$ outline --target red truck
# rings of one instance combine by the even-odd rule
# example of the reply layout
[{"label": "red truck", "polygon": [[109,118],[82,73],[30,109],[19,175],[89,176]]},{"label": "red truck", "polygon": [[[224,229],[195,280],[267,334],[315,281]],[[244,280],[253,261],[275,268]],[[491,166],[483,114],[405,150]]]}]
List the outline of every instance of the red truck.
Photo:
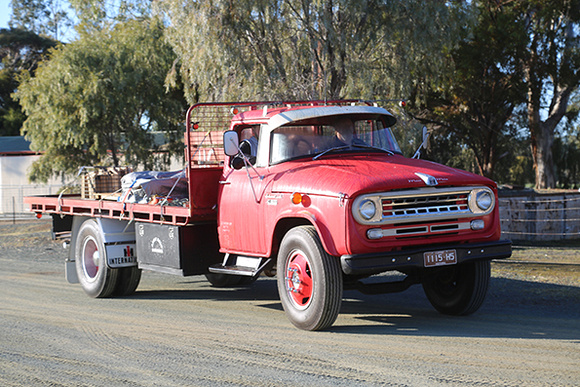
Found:
[{"label": "red truck", "polygon": [[[511,241],[501,240],[496,183],[487,178],[427,161],[404,157],[391,130],[397,118],[371,101],[319,101],[235,103],[203,103],[192,106],[187,112],[185,138],[185,169],[171,177],[162,192],[142,190],[148,182],[158,181],[150,175],[131,177],[120,193],[92,199],[76,195],[25,197],[25,202],[39,218],[44,212],[53,216],[53,232],[70,232],[70,252],[65,264],[68,282],[78,282],[90,297],[110,297],[134,293],[144,269],[186,276],[203,274],[214,287],[250,286],[260,275],[277,276],[279,297],[289,320],[300,329],[319,330],[332,326],[338,315],[344,288],[373,294],[402,291],[414,284],[421,284],[430,303],[441,313],[461,316],[475,312],[483,303],[490,279],[490,260],[511,257]],[[392,271],[399,275],[380,275]]]}]

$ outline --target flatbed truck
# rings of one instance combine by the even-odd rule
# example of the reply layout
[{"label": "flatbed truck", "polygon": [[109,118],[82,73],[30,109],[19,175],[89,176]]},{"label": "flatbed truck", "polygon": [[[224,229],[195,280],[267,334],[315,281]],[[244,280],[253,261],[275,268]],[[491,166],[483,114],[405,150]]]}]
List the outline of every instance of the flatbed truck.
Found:
[{"label": "flatbed truck", "polygon": [[[490,261],[511,256],[511,241],[501,239],[496,184],[487,178],[424,160],[403,156],[391,129],[397,118],[373,101],[321,101],[206,103],[195,104],[187,111],[184,137],[185,165],[180,184],[185,184],[186,194],[175,206],[170,191],[164,196],[131,202],[131,187],[110,197],[89,198],[69,194],[27,197],[23,199],[33,213],[52,215],[54,232],[70,233],[70,250],[65,264],[67,281],[80,284],[90,297],[128,296],[136,291],[143,269],[185,276],[204,275],[214,287],[249,286],[262,275],[276,276],[280,300],[289,320],[299,329],[318,330],[330,328],[339,314],[344,289],[352,289],[374,294],[402,291],[415,284],[421,285],[432,306],[443,314],[464,315],[473,313],[482,305],[490,282]],[[387,272],[396,272],[399,276],[380,276]]]}]

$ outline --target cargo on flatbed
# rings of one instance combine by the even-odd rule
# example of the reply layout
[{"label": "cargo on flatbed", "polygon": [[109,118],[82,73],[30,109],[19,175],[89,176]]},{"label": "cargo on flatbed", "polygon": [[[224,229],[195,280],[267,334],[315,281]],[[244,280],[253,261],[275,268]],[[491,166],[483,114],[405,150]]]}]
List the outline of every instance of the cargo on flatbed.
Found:
[{"label": "cargo on flatbed", "polygon": [[189,170],[188,177],[190,197],[188,207],[178,206],[162,205],[162,203],[152,204],[129,203],[115,200],[108,200],[104,197],[99,199],[93,199],[83,198],[79,195],[56,195],[25,197],[23,202],[29,205],[29,209],[38,214],[57,214],[61,215],[98,217],[122,220],[139,221],[183,226],[192,223],[209,220],[216,220],[217,214],[215,207],[217,203],[217,183],[224,169],[220,167],[209,167],[207,168],[193,168]]}]

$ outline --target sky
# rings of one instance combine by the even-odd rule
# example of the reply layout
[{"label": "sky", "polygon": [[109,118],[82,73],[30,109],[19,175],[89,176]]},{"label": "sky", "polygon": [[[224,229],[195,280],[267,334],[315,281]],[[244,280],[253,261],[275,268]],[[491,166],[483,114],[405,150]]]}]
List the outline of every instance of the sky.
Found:
[{"label": "sky", "polygon": [[10,0],[0,0],[0,28],[7,28],[10,17],[11,10],[10,5]]}]

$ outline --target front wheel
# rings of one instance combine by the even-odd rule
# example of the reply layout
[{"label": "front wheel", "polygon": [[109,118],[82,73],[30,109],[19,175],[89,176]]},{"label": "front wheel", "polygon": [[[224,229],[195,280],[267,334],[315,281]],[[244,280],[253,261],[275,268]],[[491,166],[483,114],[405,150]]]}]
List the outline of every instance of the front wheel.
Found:
[{"label": "front wheel", "polygon": [[485,298],[490,280],[490,261],[476,261],[474,262],[468,262],[454,266],[450,266],[434,269],[432,276],[423,283],[423,288],[428,299],[434,308],[441,313],[449,315],[468,315],[473,313],[479,309]]},{"label": "front wheel", "polygon": [[343,291],[342,274],[338,260],[326,253],[313,226],[299,226],[289,231],[283,238],[278,255],[277,268],[277,280],[279,296],[283,307],[290,321],[298,328],[311,331],[326,329],[334,323],[339,313]]}]

